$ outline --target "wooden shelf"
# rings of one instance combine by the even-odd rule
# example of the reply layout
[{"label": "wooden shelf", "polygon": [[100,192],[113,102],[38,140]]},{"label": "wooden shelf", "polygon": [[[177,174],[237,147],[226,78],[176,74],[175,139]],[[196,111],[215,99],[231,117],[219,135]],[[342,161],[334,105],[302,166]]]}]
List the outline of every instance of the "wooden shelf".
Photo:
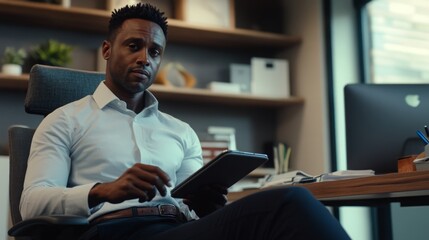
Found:
[{"label": "wooden shelf", "polygon": [[182,100],[196,102],[201,102],[219,104],[225,105],[248,106],[273,107],[281,107],[291,105],[301,104],[305,101],[303,99],[298,97],[280,98],[272,98],[252,95],[250,94],[237,94],[217,93],[204,89],[196,89],[176,88],[172,88],[159,85],[153,85],[150,89],[158,98],[163,99],[178,101]]},{"label": "wooden shelf", "polygon": [[19,76],[3,74],[4,73],[0,73],[0,89],[17,90],[21,90],[25,91],[26,90],[28,86],[28,82],[29,76],[28,74],[19,75]]},{"label": "wooden shelf", "polygon": [[[217,93],[204,89],[192,89],[168,87],[160,85],[152,85],[150,89],[157,97],[158,99],[193,102],[200,102],[217,104],[239,106],[271,107],[282,107],[292,105],[304,104],[304,99],[299,97],[279,98],[262,97],[249,94],[237,94]],[[0,89],[20,90],[24,91],[27,89],[29,76],[27,73],[20,76],[6,75],[0,73]]]},{"label": "wooden shelf", "polygon": [[[0,0],[0,19],[10,22],[12,18],[15,23],[36,25],[48,27],[96,33],[107,33],[107,27],[110,16],[110,12],[103,10],[75,7],[65,8],[60,5],[22,1],[12,1]],[[270,49],[282,49],[296,45],[301,42],[301,38],[295,36],[241,29],[227,29],[192,25],[182,21],[174,19],[169,19],[169,29],[168,38],[170,42],[190,44],[195,44],[201,46],[208,46],[228,48],[238,48],[243,49],[252,47]]]}]

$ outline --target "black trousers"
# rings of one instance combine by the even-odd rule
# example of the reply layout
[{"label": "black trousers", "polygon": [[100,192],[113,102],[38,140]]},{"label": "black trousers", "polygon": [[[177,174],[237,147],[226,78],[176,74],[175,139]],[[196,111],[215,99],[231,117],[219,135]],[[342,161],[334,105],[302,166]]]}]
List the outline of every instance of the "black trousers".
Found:
[{"label": "black trousers", "polygon": [[289,187],[269,190],[256,193],[227,205],[223,208],[201,219],[184,223],[172,218],[157,216],[114,220],[99,224],[90,230],[87,235],[94,235],[91,239],[116,240],[120,239],[137,240],[219,240],[253,240],[316,239],[342,240],[350,238],[339,223],[321,203],[313,197],[309,191],[300,187]]}]

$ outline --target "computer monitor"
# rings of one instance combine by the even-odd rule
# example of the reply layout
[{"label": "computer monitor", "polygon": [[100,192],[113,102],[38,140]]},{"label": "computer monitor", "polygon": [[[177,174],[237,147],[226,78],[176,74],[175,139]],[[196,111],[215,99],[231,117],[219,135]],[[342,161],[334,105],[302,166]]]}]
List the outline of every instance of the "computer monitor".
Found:
[{"label": "computer monitor", "polygon": [[414,154],[418,154],[424,151],[424,143],[417,137],[416,130],[421,130],[424,134],[424,126],[429,124],[429,84],[351,84],[344,87],[345,101],[346,134],[347,156],[347,166],[348,170],[371,169],[377,174],[393,172],[397,172],[397,161],[402,156]]}]

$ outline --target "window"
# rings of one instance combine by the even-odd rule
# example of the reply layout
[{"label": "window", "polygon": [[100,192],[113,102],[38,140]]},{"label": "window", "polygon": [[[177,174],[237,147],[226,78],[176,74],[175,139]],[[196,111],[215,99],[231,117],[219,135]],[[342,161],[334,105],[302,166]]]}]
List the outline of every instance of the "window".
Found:
[{"label": "window", "polygon": [[373,83],[429,83],[429,0],[372,0],[364,7],[364,16],[366,16],[364,27],[368,30],[367,44],[364,62],[366,62],[366,81]]}]

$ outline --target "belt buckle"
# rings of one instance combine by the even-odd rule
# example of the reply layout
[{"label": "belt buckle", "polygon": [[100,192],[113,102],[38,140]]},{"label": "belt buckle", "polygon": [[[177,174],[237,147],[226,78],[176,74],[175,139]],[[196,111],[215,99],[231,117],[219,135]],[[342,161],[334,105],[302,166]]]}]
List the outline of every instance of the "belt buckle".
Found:
[{"label": "belt buckle", "polygon": [[158,205],[158,209],[160,214],[160,216],[176,216],[177,214],[172,213],[168,213],[168,210],[165,209],[165,207],[172,207],[176,208],[176,206],[172,204],[161,204],[163,205]]}]

